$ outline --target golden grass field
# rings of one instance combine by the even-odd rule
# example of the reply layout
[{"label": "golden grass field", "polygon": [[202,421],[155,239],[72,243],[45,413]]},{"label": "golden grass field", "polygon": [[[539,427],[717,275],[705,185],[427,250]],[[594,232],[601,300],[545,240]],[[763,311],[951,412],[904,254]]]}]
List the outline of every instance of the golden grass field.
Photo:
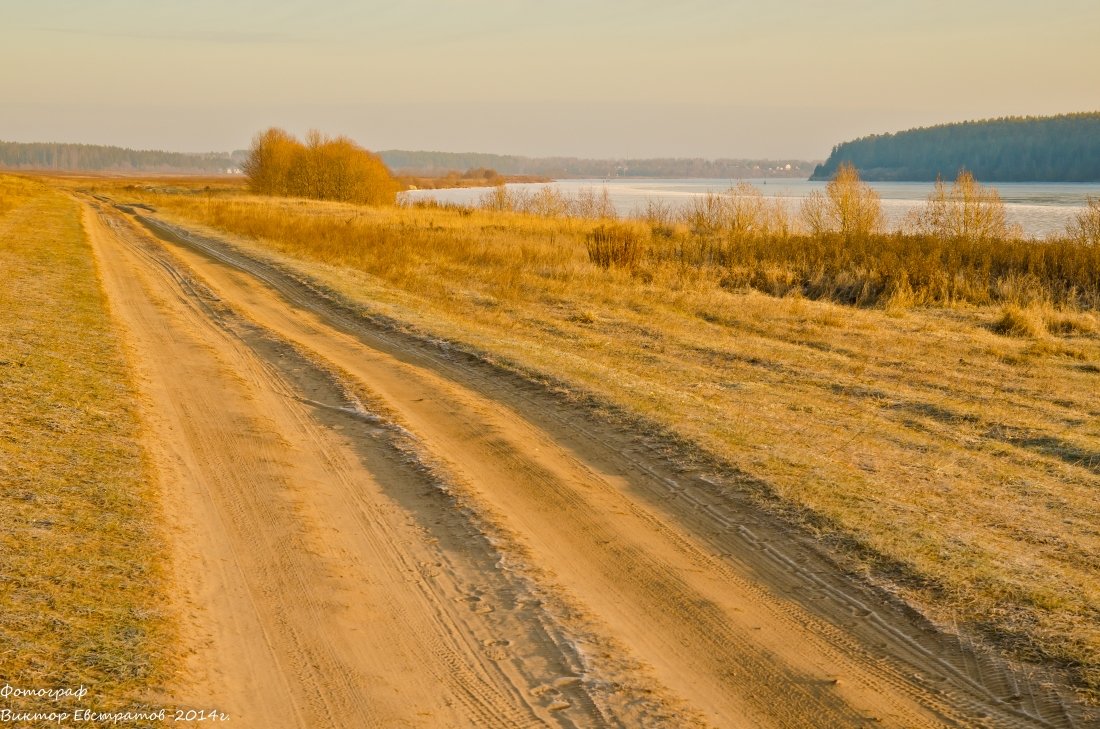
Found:
[{"label": "golden grass field", "polygon": [[[987,292],[939,300],[887,287],[854,307],[825,285],[809,299],[800,285],[768,286],[803,275],[759,254],[760,244],[725,246],[727,254],[755,250],[753,261],[672,255],[670,245],[693,246],[683,230],[657,234],[640,222],[625,223],[645,246],[637,266],[602,268],[589,259],[590,234],[600,221],[438,208],[384,208],[248,195],[235,183],[67,178],[53,182],[0,177],[1,332],[0,476],[4,479],[2,618],[0,677],[95,683],[104,704],[136,701],[165,682],[173,629],[163,613],[162,552],[126,373],[74,203],[63,191],[108,191],[115,199],[151,205],[161,217],[215,233],[323,283],[366,308],[420,332],[453,341],[613,411],[665,429],[727,465],[764,505],[819,535],[851,570],[866,573],[944,624],[982,635],[1017,656],[1067,666],[1087,698],[1100,699],[1100,408],[1100,318],[1084,290],[1044,296],[1041,277],[1006,279],[986,286],[967,278],[956,290]],[[1096,251],[1070,251],[1086,263]],[[782,244],[795,252],[797,237]]]},{"label": "golden grass field", "polygon": [[[154,493],[138,439],[139,428],[126,360],[110,317],[82,225],[80,207],[68,196],[37,181],[0,176],[0,373],[0,597],[0,683],[25,688],[89,686],[84,706],[106,711],[130,709],[152,701],[168,675],[173,643],[172,625],[166,614],[163,547]],[[42,702],[5,699],[5,708],[40,708]]]},{"label": "golden grass field", "polygon": [[[1064,286],[1044,296],[1042,272],[1028,277],[1008,269],[1000,280],[980,281],[981,265],[954,281],[971,295],[897,297],[887,284],[860,307],[835,302],[837,289],[823,286],[813,301],[793,284],[762,293],[742,260],[686,261],[660,246],[686,245],[683,231],[651,235],[642,223],[630,223],[648,246],[637,267],[604,269],[590,262],[587,245],[596,221],[438,208],[373,208],[334,203],[254,197],[232,187],[188,187],[128,183],[97,183],[120,199],[152,205],[162,217],[204,227],[306,274],[368,308],[430,335],[445,338],[667,429],[730,465],[761,500],[831,543],[852,570],[867,572],[944,623],[984,635],[1016,655],[1066,665],[1095,699],[1100,688],[1100,440],[1100,315],[1088,305],[1097,292]],[[1015,243],[1004,247],[1020,260],[1048,260],[1051,281],[1064,280],[1065,261]],[[1066,249],[1083,278],[1097,251]],[[765,261],[778,279],[802,275],[781,262]],[[838,245],[801,239],[808,250]],[[757,242],[727,251],[763,249]],[[795,252],[799,238],[781,244]]]}]

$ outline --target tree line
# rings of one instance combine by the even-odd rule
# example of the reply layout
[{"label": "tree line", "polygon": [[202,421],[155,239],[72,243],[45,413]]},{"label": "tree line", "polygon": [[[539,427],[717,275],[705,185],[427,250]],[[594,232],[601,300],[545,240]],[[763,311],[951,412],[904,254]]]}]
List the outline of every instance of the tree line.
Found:
[{"label": "tree line", "polygon": [[827,161],[816,168],[811,179],[830,180],[844,162],[854,165],[865,180],[933,181],[939,178],[952,179],[963,169],[980,179],[991,182],[1026,181],[1049,182],[1100,182],[1100,112],[1044,117],[1013,117],[942,125],[894,133],[868,136],[836,145]]},{"label": "tree line", "polygon": [[102,145],[58,143],[24,143],[0,141],[0,166],[10,169],[76,171],[137,171],[223,174],[240,167],[244,152],[222,153],[184,153],[133,149]]},{"label": "tree line", "polygon": [[301,197],[378,205],[393,205],[401,187],[380,158],[344,136],[328,137],[317,131],[308,132],[304,143],[281,129],[272,128],[257,135],[242,167],[248,178],[250,190],[260,194]]},{"label": "tree line", "polygon": [[393,150],[379,152],[386,165],[404,174],[427,175],[458,169],[491,168],[505,175],[528,175],[552,178],[601,178],[634,177],[718,179],[737,179],[775,177],[804,178],[813,170],[813,163],[802,160],[670,158],[635,159],[592,159],[565,157],[540,158],[510,155]]},{"label": "tree line", "polygon": [[[735,179],[775,177],[804,178],[814,169],[814,163],[801,160],[666,158],[642,159],[592,159],[561,157],[538,158],[508,155],[391,150],[378,153],[388,167],[405,175],[430,177],[456,170],[492,169],[505,176],[531,176],[539,179],[562,178],[662,177],[667,178]],[[240,169],[248,154],[244,149],[231,152],[186,153],[133,149],[102,145],[58,143],[21,143],[0,141],[0,167],[15,169],[122,172],[133,171],[221,174]]]}]

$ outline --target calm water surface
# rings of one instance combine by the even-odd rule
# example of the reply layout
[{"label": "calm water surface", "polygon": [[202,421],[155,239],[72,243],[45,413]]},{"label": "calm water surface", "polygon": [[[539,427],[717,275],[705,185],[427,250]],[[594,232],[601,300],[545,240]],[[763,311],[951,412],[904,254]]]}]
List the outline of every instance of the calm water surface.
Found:
[{"label": "calm water surface", "polygon": [[[1060,234],[1086,203],[1087,197],[1100,197],[1100,183],[1000,183],[994,185],[1003,199],[1010,224],[1019,224],[1026,235],[1037,237]],[[620,215],[629,215],[642,209],[648,201],[656,199],[678,206],[688,204],[693,197],[726,190],[733,184],[730,180],[670,179],[614,179],[606,180],[557,180],[549,185],[563,193],[574,194],[586,188],[600,192],[605,188]],[[897,227],[909,211],[923,205],[933,187],[933,183],[877,182],[870,183],[882,198],[884,212],[891,227]],[[781,198],[793,212],[801,200],[816,190],[824,191],[826,183],[792,179],[746,180],[757,187],[765,196]],[[408,200],[430,199],[468,205],[476,204],[486,192],[485,188],[410,191],[402,194]],[[542,184],[515,184],[508,188],[534,191],[546,186]]]}]

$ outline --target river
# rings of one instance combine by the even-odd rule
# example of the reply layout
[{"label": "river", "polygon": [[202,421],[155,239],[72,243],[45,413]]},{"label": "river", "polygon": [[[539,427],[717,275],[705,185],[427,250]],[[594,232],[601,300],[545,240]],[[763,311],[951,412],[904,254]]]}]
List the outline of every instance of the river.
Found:
[{"label": "river", "polygon": [[[994,185],[1004,201],[1009,224],[1019,224],[1025,235],[1039,238],[1061,234],[1086,203],[1088,197],[1100,198],[1100,183],[1000,183]],[[693,197],[726,190],[737,181],[696,179],[644,179],[619,178],[610,180],[574,179],[558,180],[548,185],[571,196],[586,188],[599,192],[605,189],[617,211],[625,216],[637,213],[649,200],[661,200],[678,207],[688,204]],[[892,228],[899,226],[908,212],[923,205],[933,188],[933,183],[905,182],[869,182],[880,196],[888,225]],[[780,198],[792,211],[796,211],[800,201],[816,190],[823,191],[827,183],[795,179],[746,179],[766,196]],[[487,188],[418,190],[402,193],[402,198],[411,201],[429,199],[474,206],[486,192]],[[537,191],[545,184],[515,184],[508,187],[519,190]]]}]

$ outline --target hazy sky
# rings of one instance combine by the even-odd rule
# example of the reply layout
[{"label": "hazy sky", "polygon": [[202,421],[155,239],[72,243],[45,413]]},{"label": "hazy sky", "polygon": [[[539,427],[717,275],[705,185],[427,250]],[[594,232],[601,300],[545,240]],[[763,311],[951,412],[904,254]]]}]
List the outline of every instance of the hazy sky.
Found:
[{"label": "hazy sky", "polygon": [[1100,110],[1100,0],[819,0],[661,0],[402,0],[398,2],[327,0],[0,0],[0,140],[89,142],[189,151],[245,148],[255,131],[275,124],[298,134],[311,127],[351,136],[372,149],[401,148],[545,155],[824,158],[834,143],[857,136],[939,122],[1007,115]]}]

